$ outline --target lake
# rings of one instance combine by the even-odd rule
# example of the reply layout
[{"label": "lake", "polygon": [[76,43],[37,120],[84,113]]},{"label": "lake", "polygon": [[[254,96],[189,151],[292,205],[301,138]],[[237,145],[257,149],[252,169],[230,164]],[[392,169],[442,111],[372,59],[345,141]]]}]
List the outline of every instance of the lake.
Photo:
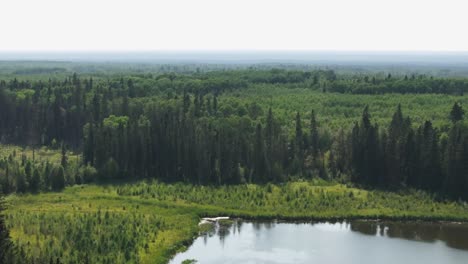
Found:
[{"label": "lake", "polygon": [[312,223],[254,222],[248,222],[239,220],[230,225],[224,226],[216,225],[214,229],[202,235],[196,239],[186,252],[177,254],[170,263],[177,264],[187,259],[196,259],[200,264],[239,263],[292,263],[296,264],[307,263],[327,263],[392,264],[397,263],[452,264],[468,264],[468,224],[452,223],[389,222],[364,221]]}]

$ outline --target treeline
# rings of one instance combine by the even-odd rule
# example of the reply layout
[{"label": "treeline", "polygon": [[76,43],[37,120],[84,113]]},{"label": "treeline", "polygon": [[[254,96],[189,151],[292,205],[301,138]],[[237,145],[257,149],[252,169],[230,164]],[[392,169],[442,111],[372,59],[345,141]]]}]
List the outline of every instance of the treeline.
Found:
[{"label": "treeline", "polygon": [[312,86],[318,83],[321,79],[330,80],[336,78],[334,71],[324,71],[320,70],[307,72],[301,71],[269,70],[242,70],[237,71],[223,71],[187,74],[161,73],[156,75],[144,74],[124,77],[100,78],[80,78],[75,74],[62,80],[53,79],[33,81],[22,79],[0,80],[0,142],[30,145],[49,145],[53,143],[58,144],[63,141],[72,147],[77,148],[81,147],[83,126],[90,122],[100,122],[111,114],[118,115],[128,115],[131,107],[131,99],[157,96],[167,98],[175,98],[185,93],[200,95],[218,95],[226,91],[240,90],[254,84],[260,83],[285,85],[290,84],[300,85],[309,80]]},{"label": "treeline", "polygon": [[[313,110],[309,113],[297,113],[295,117],[280,122],[271,108],[264,112],[258,104],[238,105],[227,100],[218,103],[218,96],[224,91],[241,88],[258,83],[286,86],[307,83],[308,87],[331,91],[337,83],[349,89],[361,83],[373,86],[402,83],[417,92],[422,87],[439,87],[441,92],[452,93],[446,87],[464,88],[462,79],[435,79],[422,76],[380,78],[365,76],[357,80],[353,77],[336,76],[333,71],[323,71],[245,70],[187,74],[166,73],[153,76],[133,76],[105,79],[79,78],[76,74],[63,80],[35,81],[20,80],[0,81],[0,142],[28,145],[66,146],[83,152],[83,163],[72,166],[63,162],[59,165],[9,157],[0,160],[0,184],[4,193],[13,192],[59,190],[68,184],[123,178],[159,178],[168,181],[183,181],[204,184],[225,184],[251,182],[261,183],[285,181],[292,177],[344,178],[360,184],[372,186],[409,186],[450,194],[456,197],[466,197],[468,186],[466,173],[467,153],[466,146],[467,131],[461,105],[455,104],[452,113],[453,124],[450,129],[439,130],[429,121],[414,125],[398,106],[389,127],[380,127],[371,120],[369,108],[364,110],[361,120],[351,128],[343,127],[335,132],[320,123],[320,118]],[[421,92],[435,92],[429,89]]]},{"label": "treeline", "polygon": [[183,181],[202,184],[212,183],[223,184],[252,182],[259,183],[283,181],[295,176],[310,178],[317,175],[324,178],[349,177],[351,181],[364,185],[387,187],[409,186],[452,195],[456,197],[466,197],[468,189],[467,168],[464,164],[468,164],[468,130],[462,121],[463,110],[457,102],[450,113],[453,124],[449,132],[440,133],[429,120],[418,126],[413,124],[409,117],[404,117],[399,105],[389,126],[383,129],[372,123],[369,109],[365,107],[360,122],[356,123],[350,131],[343,129],[335,133],[321,130],[316,114],[312,110],[305,123],[299,112],[294,119],[295,127],[293,135],[289,133],[290,129],[279,124],[270,108],[264,122],[254,121],[247,116],[230,115],[225,117],[218,110],[218,105],[208,98],[186,94],[182,98],[160,103],[148,103],[140,116],[109,116],[101,122],[88,123],[84,130],[84,162],[97,168],[102,178],[140,178],[155,177],[171,181]]},{"label": "treeline", "polygon": [[372,124],[368,108],[364,109],[360,123],[355,124],[347,136],[348,140],[343,141],[337,140],[331,152],[333,156],[331,170],[335,173],[347,173],[351,175],[351,181],[367,185],[386,187],[391,186],[396,187],[407,186],[447,194],[455,198],[468,197],[468,145],[468,127],[462,121],[464,112],[459,104],[455,103],[450,114],[453,124],[448,133],[442,133],[435,128],[429,120],[414,128],[409,117],[404,117],[399,105],[389,126],[385,129],[379,129],[378,124]]},{"label": "treeline", "polygon": [[62,80],[36,81],[14,79],[0,82],[0,141],[31,145],[48,145],[55,141],[59,143],[63,141],[75,148],[81,147],[83,126],[87,123],[98,122],[112,114],[117,115],[128,115],[131,99],[156,96],[168,98],[174,98],[185,93],[200,95],[218,95],[226,91],[239,90],[257,84],[280,85],[287,87],[306,87],[326,92],[353,93],[437,93],[462,95],[468,88],[468,82],[463,79],[437,79],[421,76],[380,78],[373,76],[337,76],[332,70],[300,71],[270,70],[240,70],[236,71],[220,71],[204,73],[182,74],[167,73],[129,76],[125,78],[80,78],[75,74]]},{"label": "treeline", "polygon": [[326,91],[341,93],[366,94],[379,94],[390,93],[413,94],[423,94],[428,93],[441,94],[464,95],[468,90],[468,81],[465,79],[443,78],[435,78],[422,75],[415,76],[415,75],[400,77],[393,77],[389,74],[386,78],[371,76],[367,76],[351,77],[325,83],[322,88]]}]

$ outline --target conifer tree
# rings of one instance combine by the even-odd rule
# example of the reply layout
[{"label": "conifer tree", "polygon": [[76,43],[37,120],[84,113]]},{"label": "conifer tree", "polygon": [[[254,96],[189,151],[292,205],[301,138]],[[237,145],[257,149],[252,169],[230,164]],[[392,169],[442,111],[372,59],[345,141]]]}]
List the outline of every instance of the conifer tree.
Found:
[{"label": "conifer tree", "polygon": [[319,152],[319,137],[318,128],[315,111],[313,109],[311,113],[310,132],[310,145],[312,154],[314,158],[317,158],[317,156]]},{"label": "conifer tree", "polygon": [[0,263],[12,263],[13,259],[14,259],[13,250],[13,245],[10,239],[9,232],[6,225],[5,221],[4,216],[5,205],[3,196],[0,192]]},{"label": "conifer tree", "polygon": [[458,102],[454,103],[454,104],[450,113],[450,118],[453,123],[457,122],[463,119],[464,113],[464,111],[461,105]]}]

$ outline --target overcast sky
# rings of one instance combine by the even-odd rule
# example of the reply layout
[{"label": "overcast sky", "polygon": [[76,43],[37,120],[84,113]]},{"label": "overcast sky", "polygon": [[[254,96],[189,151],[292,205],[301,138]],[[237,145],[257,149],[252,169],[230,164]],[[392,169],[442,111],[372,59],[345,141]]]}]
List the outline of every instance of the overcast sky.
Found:
[{"label": "overcast sky", "polygon": [[468,51],[468,1],[464,0],[286,0],[165,0],[0,0],[0,50],[6,51],[41,50],[56,51],[79,50],[87,51],[149,50],[339,50],[384,51],[388,50],[423,51]]}]

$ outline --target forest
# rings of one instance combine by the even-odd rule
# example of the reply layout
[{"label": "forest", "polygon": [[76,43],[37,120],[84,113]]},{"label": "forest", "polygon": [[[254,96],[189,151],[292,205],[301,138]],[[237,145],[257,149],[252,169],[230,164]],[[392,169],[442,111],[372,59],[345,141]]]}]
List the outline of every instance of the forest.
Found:
[{"label": "forest", "polygon": [[[13,237],[21,237],[29,242],[15,241],[17,256],[0,255],[0,259],[26,259],[35,263],[79,263],[80,258],[89,263],[138,263],[157,244],[166,249],[159,258],[163,264],[175,251],[155,234],[166,234],[178,227],[167,204],[194,203],[200,206],[190,218],[222,211],[235,215],[266,217],[329,218],[360,217],[404,217],[444,219],[468,219],[463,202],[468,199],[468,127],[464,107],[468,102],[468,78],[421,73],[356,72],[319,68],[213,67],[175,66],[152,72],[125,71],[121,64],[107,71],[69,73],[59,64],[48,67],[20,68],[9,73],[4,72],[0,81],[0,189],[13,209],[0,219],[0,231],[5,232],[8,225]],[[65,215],[50,209],[38,212],[28,211],[27,201],[33,204],[34,197],[63,210],[62,198],[73,202]],[[187,241],[195,230],[189,227],[176,241]],[[151,205],[160,207],[163,217],[149,212]],[[60,225],[63,216],[76,227]],[[86,201],[73,200],[72,189]],[[421,200],[420,208],[410,209],[414,200]],[[76,231],[78,227],[93,236],[84,237]],[[106,232],[119,225],[122,234]],[[129,208],[119,206],[117,198],[128,203]],[[133,199],[150,200],[152,204],[138,203]],[[94,191],[87,199],[86,186]],[[98,241],[99,247],[92,247],[91,239]],[[93,201],[90,196],[110,201]],[[67,245],[61,250],[57,243]],[[0,244],[2,248],[14,246]],[[95,192],[104,192],[101,197]]]},{"label": "forest", "polygon": [[[187,74],[163,74],[154,76],[93,78],[80,78],[76,73],[62,80],[35,81],[14,79],[0,81],[0,136],[4,144],[14,144],[38,148],[45,146],[61,150],[60,162],[55,164],[26,157],[6,157],[1,162],[0,182],[4,193],[62,189],[67,185],[104,181],[153,178],[169,182],[179,181],[200,184],[229,184],[283,182],[293,178],[314,178],[347,180],[364,186],[395,187],[407,186],[445,194],[454,198],[466,198],[468,187],[466,162],[468,138],[462,105],[466,99],[462,94],[468,89],[467,80],[421,76],[350,77],[336,75],[332,70],[300,71],[274,69],[270,70],[237,70]],[[360,113],[355,116],[327,116],[319,106],[307,107],[306,101],[298,110],[286,109],[279,104],[288,104],[289,98],[265,106],[241,96],[258,85],[266,87],[258,90],[259,95],[267,98],[270,85],[273,93],[279,89],[288,89],[292,95],[296,90],[307,89],[309,94],[332,94],[343,93],[349,104],[353,103],[354,93],[389,93],[393,96],[400,93],[408,100],[417,101],[419,94],[431,93],[438,105],[430,106],[437,109],[440,120],[430,111],[424,116],[411,117],[412,112],[419,112],[427,109],[404,109],[402,102],[388,103],[390,109],[372,109],[366,101],[362,107],[352,106]],[[380,123],[372,119],[373,112],[393,112]],[[83,153],[80,160],[68,161],[67,150]],[[336,112],[345,104],[337,103],[325,111]],[[372,95],[365,100],[373,101]]]}]

